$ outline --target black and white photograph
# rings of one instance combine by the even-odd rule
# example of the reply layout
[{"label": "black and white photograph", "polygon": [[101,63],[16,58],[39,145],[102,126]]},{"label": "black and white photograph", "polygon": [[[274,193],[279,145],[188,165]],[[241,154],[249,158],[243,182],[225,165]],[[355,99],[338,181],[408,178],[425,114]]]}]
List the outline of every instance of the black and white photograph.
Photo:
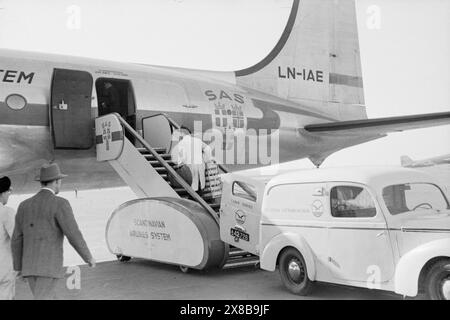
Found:
[{"label": "black and white photograph", "polygon": [[299,304],[301,300],[450,300],[450,0],[0,0],[0,300],[69,300],[166,300],[178,303],[169,312],[176,319],[265,317],[279,313],[272,304],[279,300]]}]

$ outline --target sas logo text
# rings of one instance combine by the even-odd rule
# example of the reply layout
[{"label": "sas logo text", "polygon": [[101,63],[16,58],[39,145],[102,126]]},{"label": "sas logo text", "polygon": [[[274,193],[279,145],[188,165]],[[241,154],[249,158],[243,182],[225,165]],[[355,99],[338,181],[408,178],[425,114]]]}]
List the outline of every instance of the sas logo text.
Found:
[{"label": "sas logo text", "polygon": [[309,81],[318,82],[323,82],[323,78],[324,72],[320,70],[315,70],[303,68],[289,67],[284,67],[278,66],[278,77],[282,79],[289,79]]},{"label": "sas logo text", "polygon": [[222,90],[216,92],[213,90],[206,90],[204,93],[208,98],[209,101],[214,101],[218,99],[222,101],[223,100],[228,100],[231,102],[236,102],[240,104],[244,104],[245,103],[243,95],[235,93],[231,94],[227,93],[226,91]]}]

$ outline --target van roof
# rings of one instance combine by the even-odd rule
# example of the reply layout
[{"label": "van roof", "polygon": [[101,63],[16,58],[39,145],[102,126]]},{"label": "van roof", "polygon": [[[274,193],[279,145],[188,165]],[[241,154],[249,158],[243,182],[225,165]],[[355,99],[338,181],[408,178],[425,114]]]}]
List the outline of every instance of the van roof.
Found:
[{"label": "van roof", "polygon": [[355,182],[373,186],[379,188],[394,184],[412,182],[430,182],[438,184],[433,177],[421,171],[414,169],[395,166],[353,166],[351,167],[342,167],[330,168],[285,170],[276,172],[268,170],[258,170],[254,169],[232,173],[230,178],[235,180],[239,178],[249,182],[253,181],[256,183],[266,183],[267,187],[279,184],[294,183],[314,183],[338,181],[341,182]]}]

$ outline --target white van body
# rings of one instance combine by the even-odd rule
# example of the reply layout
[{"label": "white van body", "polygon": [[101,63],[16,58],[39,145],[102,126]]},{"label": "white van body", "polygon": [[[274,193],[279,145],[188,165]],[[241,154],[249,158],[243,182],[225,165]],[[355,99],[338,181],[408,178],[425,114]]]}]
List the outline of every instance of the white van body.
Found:
[{"label": "white van body", "polygon": [[[397,167],[381,167],[375,166],[288,171],[281,174],[261,175],[261,170],[251,170],[230,174],[224,177],[224,186],[221,207],[221,240],[260,256],[260,268],[275,272],[280,254],[285,248],[293,247],[302,255],[305,261],[309,280],[392,291],[405,296],[417,296],[420,282],[426,278],[426,273],[437,260],[450,258],[450,217],[449,202],[438,183],[431,176],[416,170]],[[237,180],[246,185],[245,189],[236,184]],[[448,291],[450,277],[443,288]],[[347,196],[347,203],[340,203]],[[405,205],[417,208],[412,210]]]}]

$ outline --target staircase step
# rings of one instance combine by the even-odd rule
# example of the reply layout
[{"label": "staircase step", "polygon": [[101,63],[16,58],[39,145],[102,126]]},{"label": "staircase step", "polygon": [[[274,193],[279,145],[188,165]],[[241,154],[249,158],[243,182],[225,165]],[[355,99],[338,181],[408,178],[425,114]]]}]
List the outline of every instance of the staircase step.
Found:
[{"label": "staircase step", "polygon": [[249,256],[251,257],[247,257],[238,259],[232,259],[227,261],[223,268],[224,269],[230,269],[235,268],[252,266],[256,267],[256,266],[259,262],[259,257],[255,256]]},{"label": "staircase step", "polygon": [[229,258],[242,257],[247,257],[252,256],[251,254],[243,250],[239,249],[238,250],[232,251],[230,250],[229,254]]},{"label": "staircase step", "polygon": [[[157,160],[152,160],[148,161],[153,167],[162,167],[162,164]],[[177,165],[171,160],[166,160],[166,163],[173,167],[173,166]]]},{"label": "staircase step", "polygon": [[154,167],[154,168],[160,175],[163,174],[167,174],[167,169],[164,167]]},{"label": "staircase step", "polygon": [[[143,154],[143,155],[148,161],[152,161],[153,160],[157,161],[157,159],[151,154]],[[165,160],[169,160],[171,159],[171,155],[169,154],[160,154],[161,157]]]},{"label": "staircase step", "polygon": [[[145,148],[137,148],[138,151],[142,154],[150,154],[150,152]],[[162,153],[166,153],[166,149],[162,148],[154,148],[155,151],[160,154]]]}]

